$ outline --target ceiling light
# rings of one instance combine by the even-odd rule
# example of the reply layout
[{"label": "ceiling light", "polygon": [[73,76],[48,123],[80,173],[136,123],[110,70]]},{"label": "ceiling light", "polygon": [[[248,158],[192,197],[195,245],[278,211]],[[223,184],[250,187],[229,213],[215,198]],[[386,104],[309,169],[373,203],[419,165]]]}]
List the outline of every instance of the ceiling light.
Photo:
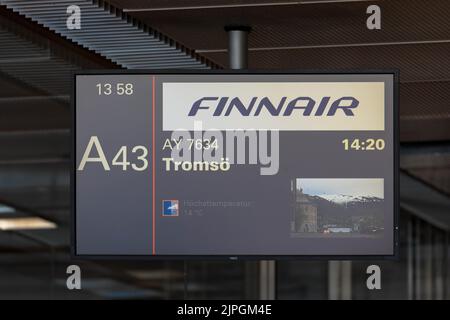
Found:
[{"label": "ceiling light", "polygon": [[4,231],[19,230],[30,230],[49,229],[53,229],[57,227],[56,223],[37,217],[22,217],[20,218],[0,218],[0,230]]}]

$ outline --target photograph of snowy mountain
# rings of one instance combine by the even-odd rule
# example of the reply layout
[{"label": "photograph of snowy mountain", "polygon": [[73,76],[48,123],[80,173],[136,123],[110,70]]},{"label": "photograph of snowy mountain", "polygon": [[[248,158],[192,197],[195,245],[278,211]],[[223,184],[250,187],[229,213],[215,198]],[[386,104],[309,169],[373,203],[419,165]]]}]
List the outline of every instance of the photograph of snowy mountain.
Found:
[{"label": "photograph of snowy mountain", "polygon": [[384,231],[384,179],[302,179],[298,178],[292,181],[293,205],[293,212],[291,224],[291,233],[293,237],[306,235],[328,237],[352,237],[356,236],[367,237],[375,237],[382,236]]}]

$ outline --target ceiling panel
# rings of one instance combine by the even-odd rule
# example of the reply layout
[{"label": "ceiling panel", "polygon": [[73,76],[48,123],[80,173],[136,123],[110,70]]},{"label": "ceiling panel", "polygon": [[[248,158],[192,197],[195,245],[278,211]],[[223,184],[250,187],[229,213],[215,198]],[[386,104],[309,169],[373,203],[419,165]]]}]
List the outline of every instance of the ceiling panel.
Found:
[{"label": "ceiling panel", "polygon": [[[372,47],[368,46],[322,48],[294,49],[249,50],[249,68],[288,69],[385,69],[394,68],[400,70],[400,82],[439,80],[450,80],[450,64],[448,60],[450,53],[450,42],[439,44],[402,45]],[[208,54],[215,60],[222,64],[227,64],[227,52],[222,52]]]},{"label": "ceiling panel", "polygon": [[[370,43],[399,42],[441,40],[450,39],[450,29],[446,28],[450,11],[450,6],[447,0],[434,0],[433,5],[429,5],[429,1],[419,0],[357,1],[316,2],[298,1],[202,1],[145,1],[111,0],[115,5],[134,16],[199,52],[206,50],[225,50],[227,46],[227,38],[223,28],[227,25],[248,25],[252,27],[249,43],[249,48],[274,48],[278,47]],[[367,30],[366,25],[366,7],[371,4],[378,4],[382,10],[382,30]]]},{"label": "ceiling panel", "polygon": [[[212,66],[208,61],[192,52],[173,40],[124,14],[118,11],[108,3],[101,1],[79,0],[74,1],[62,0],[0,0],[0,4],[13,11],[20,14],[59,35],[66,38],[83,47],[125,68],[188,68],[207,69]],[[67,9],[69,5],[76,5],[80,8],[82,15],[81,29],[67,28]]]},{"label": "ceiling panel", "polygon": [[[228,65],[226,25],[249,25],[252,29],[249,38],[249,69],[376,69],[397,68],[400,72],[400,89],[401,141],[450,140],[449,88],[450,72],[450,25],[448,21],[450,14],[450,0],[424,1],[420,0],[358,1],[278,1],[252,0],[214,1],[208,0],[176,1],[110,0],[117,7],[224,67]],[[368,30],[366,26],[367,8],[371,3],[381,6],[382,30]]]}]

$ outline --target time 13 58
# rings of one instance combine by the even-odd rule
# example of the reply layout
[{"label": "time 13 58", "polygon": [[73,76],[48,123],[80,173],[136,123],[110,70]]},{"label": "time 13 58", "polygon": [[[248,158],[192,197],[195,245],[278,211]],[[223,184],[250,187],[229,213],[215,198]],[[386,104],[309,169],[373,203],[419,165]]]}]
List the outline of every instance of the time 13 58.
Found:
[{"label": "time 13 58", "polygon": [[134,92],[134,88],[132,83],[118,83],[114,84],[108,83],[99,83],[95,86],[97,87],[98,95],[107,95],[105,96],[114,95],[120,95],[118,96],[126,95],[128,96],[133,94]]},{"label": "time 13 58", "polygon": [[355,138],[357,139],[346,139],[342,140],[342,144],[344,145],[344,149],[346,150],[367,151],[376,151],[383,150],[385,147],[385,143],[384,139],[375,139],[371,138],[365,139],[359,139]]}]

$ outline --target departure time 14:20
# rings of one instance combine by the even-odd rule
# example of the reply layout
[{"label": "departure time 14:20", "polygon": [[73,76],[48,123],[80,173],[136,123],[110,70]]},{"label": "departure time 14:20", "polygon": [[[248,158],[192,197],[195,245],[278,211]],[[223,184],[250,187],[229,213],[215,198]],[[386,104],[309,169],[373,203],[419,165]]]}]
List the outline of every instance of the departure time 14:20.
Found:
[{"label": "departure time 14:20", "polygon": [[385,143],[384,139],[375,139],[371,138],[365,139],[361,139],[355,138],[357,139],[346,139],[342,140],[342,144],[344,145],[344,149],[347,151],[353,151],[351,150],[360,151],[379,151],[384,149],[385,147]]}]

